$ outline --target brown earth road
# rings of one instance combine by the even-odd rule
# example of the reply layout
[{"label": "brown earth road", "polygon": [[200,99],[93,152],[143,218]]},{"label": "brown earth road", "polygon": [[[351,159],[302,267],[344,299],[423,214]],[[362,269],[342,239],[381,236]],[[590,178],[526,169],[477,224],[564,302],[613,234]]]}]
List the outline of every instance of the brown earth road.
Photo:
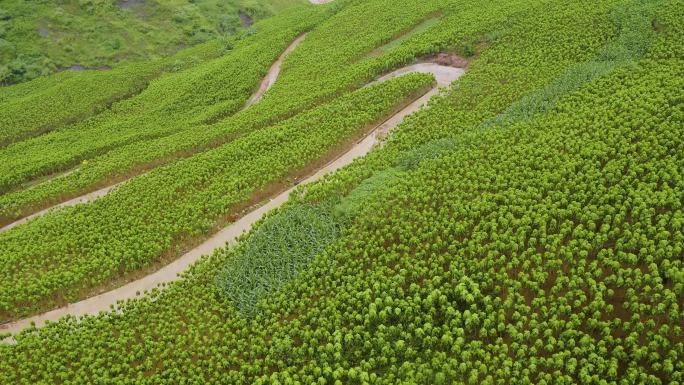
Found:
[{"label": "brown earth road", "polygon": [[304,40],[306,34],[303,34],[298,37],[286,48],[272,65],[267,74],[263,79],[258,90],[251,97],[243,108],[246,108],[260,101],[268,90],[274,84],[278,77],[283,60]]},{"label": "brown earth road", "polygon": [[[270,89],[277,79],[283,60],[305,39],[306,32],[298,37],[286,48],[272,65],[257,90],[246,103],[243,109],[247,108],[261,100],[266,92]],[[80,196],[36,212],[30,215],[8,224],[0,228],[0,233],[10,230],[12,228],[27,222],[31,219],[42,215],[52,210],[83,203],[86,203],[103,196],[107,194],[116,187],[127,181],[123,181]],[[313,4],[318,5],[330,2],[333,0],[308,0]],[[60,176],[66,176],[74,170],[58,175]]]},{"label": "brown earth road", "polygon": [[[39,327],[44,325],[46,321],[55,321],[67,315],[78,316],[91,315],[110,310],[110,305],[116,305],[117,302],[136,297],[138,293],[153,289],[163,282],[170,282],[180,279],[178,275],[203,256],[209,254],[215,249],[234,242],[242,233],[249,230],[253,224],[269,211],[285,203],[294,187],[276,196],[266,203],[242,217],[173,262],[142,278],[102,294],[41,314],[1,325],[0,333],[16,333],[29,326],[33,322]],[[378,82],[413,72],[431,73],[438,84],[425,94],[408,105],[378,126],[367,136],[355,144],[344,154],[320,169],[314,174],[303,180],[300,184],[312,183],[325,175],[351,163],[355,158],[363,156],[379,143],[382,136],[398,125],[406,116],[418,110],[426,104],[431,97],[438,93],[440,89],[449,85],[464,73],[465,69],[443,66],[432,63],[421,63],[399,69],[380,78],[373,83]],[[12,343],[14,339],[8,338],[4,342]]]}]

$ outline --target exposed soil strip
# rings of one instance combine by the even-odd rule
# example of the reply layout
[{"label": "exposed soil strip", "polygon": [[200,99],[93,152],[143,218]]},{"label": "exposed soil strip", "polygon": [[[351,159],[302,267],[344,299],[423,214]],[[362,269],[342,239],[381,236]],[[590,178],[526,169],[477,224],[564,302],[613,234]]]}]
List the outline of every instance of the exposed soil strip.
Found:
[{"label": "exposed soil strip", "polygon": [[283,61],[305,38],[306,34],[302,34],[291,43],[282,53],[269,69],[267,74],[263,79],[258,90],[257,90],[247,102],[244,108],[246,108],[256,103],[262,99],[264,95],[272,86],[275,82],[280,72],[280,69]]},{"label": "exposed soil strip", "polygon": [[246,12],[243,10],[239,10],[238,12],[238,16],[240,20],[242,28],[248,28],[253,24],[253,20],[251,16]]},{"label": "exposed soil strip", "polygon": [[[0,332],[16,333],[29,326],[33,322],[39,327],[44,325],[46,321],[55,321],[67,315],[78,316],[91,315],[110,310],[110,305],[115,305],[117,302],[136,297],[137,293],[152,289],[164,282],[171,282],[179,279],[178,275],[203,256],[209,254],[215,249],[234,242],[244,232],[249,230],[253,224],[269,211],[280,206],[287,200],[294,187],[279,194],[263,205],[245,215],[173,262],[142,278],[110,291],[45,313],[5,324],[0,326]],[[412,72],[432,73],[437,82],[437,86],[399,111],[383,123],[379,125],[361,140],[355,143],[351,149],[323,167],[300,183],[305,184],[321,179],[325,175],[351,163],[355,158],[363,156],[379,143],[381,137],[385,135],[408,115],[416,111],[426,104],[431,97],[438,93],[440,88],[447,86],[464,74],[464,69],[444,66],[432,63],[420,63],[397,70],[378,79],[374,83],[383,81]],[[6,343],[13,343],[13,338],[2,340]]]},{"label": "exposed soil strip", "polygon": [[117,6],[122,9],[130,9],[139,5],[140,5],[144,4],[145,0],[117,0],[116,3]]}]

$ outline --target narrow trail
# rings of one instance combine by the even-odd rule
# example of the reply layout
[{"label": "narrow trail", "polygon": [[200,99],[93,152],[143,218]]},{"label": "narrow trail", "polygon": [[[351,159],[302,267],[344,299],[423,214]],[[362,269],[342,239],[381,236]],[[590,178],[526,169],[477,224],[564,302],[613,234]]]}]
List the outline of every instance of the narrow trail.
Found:
[{"label": "narrow trail", "polygon": [[109,193],[113,189],[126,182],[124,181],[111,186],[106,187],[69,200],[39,211],[16,221],[6,225],[0,229],[0,233],[7,231],[16,226],[23,224],[36,217],[41,216],[50,211],[69,206],[73,206],[78,204],[90,202]]},{"label": "narrow trail", "polygon": [[[102,311],[109,311],[111,306],[120,301],[136,297],[137,293],[152,289],[164,282],[170,282],[180,279],[179,274],[203,256],[209,254],[215,249],[234,242],[244,232],[249,230],[253,224],[269,211],[280,206],[287,201],[294,187],[279,194],[263,205],[245,215],[173,262],[142,278],[112,290],[45,313],[0,325],[0,333],[17,333],[34,322],[37,327],[43,326],[46,321],[56,321],[66,315],[79,316],[96,314]],[[310,183],[320,179],[328,173],[333,172],[349,164],[356,158],[366,155],[388,132],[399,124],[407,116],[423,107],[440,89],[449,85],[464,73],[464,69],[444,66],[431,63],[422,63],[405,67],[383,76],[370,84],[380,82],[412,72],[430,73],[435,77],[437,85],[423,95],[377,126],[366,136],[355,144],[346,152],[305,179],[300,184]],[[14,343],[13,338],[6,338],[3,343]]]},{"label": "narrow trail", "polygon": [[[74,198],[49,207],[41,210],[23,218],[19,219],[0,228],[0,233],[7,231],[36,217],[43,215],[52,210],[89,202],[108,194],[111,190],[135,177],[146,174],[142,173],[126,180]],[[249,99],[241,110],[243,110],[259,102],[276,81],[278,77],[283,60],[305,39],[306,33],[299,36],[285,49],[271,66],[256,92]],[[59,175],[64,177],[74,171],[70,171]]]}]

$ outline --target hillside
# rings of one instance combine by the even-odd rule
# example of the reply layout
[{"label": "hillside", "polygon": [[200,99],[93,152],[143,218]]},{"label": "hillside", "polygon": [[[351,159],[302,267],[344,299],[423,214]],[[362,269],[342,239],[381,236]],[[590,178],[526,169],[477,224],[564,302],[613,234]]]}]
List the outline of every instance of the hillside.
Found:
[{"label": "hillside", "polygon": [[81,71],[85,69],[105,70],[123,63],[146,60],[162,57],[188,47],[219,38],[230,38],[241,30],[249,29],[254,20],[262,19],[294,4],[302,4],[304,0],[80,0],[53,0],[39,1],[5,0],[0,5],[0,85],[16,84],[58,71]]},{"label": "hillside", "polygon": [[684,2],[680,0],[471,0],[334,0],[270,4],[274,11],[228,39],[213,39],[167,56],[122,65],[108,71],[62,72],[0,89],[0,334],[0,384],[630,384],[677,385],[684,382]]}]

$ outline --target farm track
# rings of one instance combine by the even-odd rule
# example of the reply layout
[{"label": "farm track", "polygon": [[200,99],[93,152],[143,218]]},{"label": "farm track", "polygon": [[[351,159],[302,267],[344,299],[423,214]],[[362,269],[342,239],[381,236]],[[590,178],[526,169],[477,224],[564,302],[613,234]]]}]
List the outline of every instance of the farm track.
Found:
[{"label": "farm track", "polygon": [[20,219],[5,226],[0,229],[0,233],[10,230],[12,228],[27,222],[32,219],[41,216],[50,211],[65,207],[72,206],[83,203],[87,203],[108,194],[113,189],[126,182],[124,181],[86,194],[66,201],[42,210],[28,216]]},{"label": "farm track", "polygon": [[[43,326],[46,321],[56,321],[67,315],[78,316],[91,315],[110,310],[110,305],[133,298],[146,290],[150,290],[165,282],[170,282],[180,279],[179,274],[203,256],[209,254],[215,249],[233,242],[269,211],[278,207],[285,203],[295,186],[274,197],[266,203],[245,215],[171,263],[144,277],[109,291],[45,313],[0,325],[0,333],[16,333],[35,323],[36,327]],[[376,127],[366,136],[357,142],[346,152],[305,179],[300,184],[310,183],[320,179],[326,174],[337,170],[351,163],[354,159],[366,155],[391,130],[404,120],[404,118],[424,106],[441,88],[449,85],[466,71],[461,68],[448,67],[432,63],[420,63],[399,69],[378,79],[374,83],[383,81],[412,72],[429,73],[435,77],[437,85]],[[11,343],[13,339],[3,340]]]},{"label": "farm track", "polygon": [[[147,171],[120,182],[85,194],[46,208],[10,223],[0,228],[0,233],[10,230],[12,228],[27,222],[31,219],[42,215],[52,210],[75,205],[92,201],[107,194],[116,187],[126,182],[135,177],[143,175],[150,171]],[[271,66],[257,89],[246,103],[242,109],[243,110],[259,102],[276,81],[278,77],[283,60],[305,39],[306,32],[295,39],[281,54]],[[61,173],[58,177],[65,176],[75,171],[72,170],[65,173]]]},{"label": "farm track", "polygon": [[[150,290],[162,283],[167,283],[180,279],[179,274],[203,256],[209,254],[215,249],[233,242],[269,211],[285,203],[295,186],[273,197],[266,203],[245,215],[171,263],[144,277],[112,290],[45,313],[0,325],[0,333],[16,333],[28,327],[33,323],[38,327],[43,326],[46,321],[56,321],[67,315],[75,316],[94,315],[100,312],[110,310],[110,306],[135,297],[146,290]],[[412,72],[429,73],[435,77],[437,85],[377,126],[366,136],[357,142],[346,152],[327,164],[305,179],[299,184],[307,184],[320,179],[328,173],[333,172],[351,163],[354,159],[366,155],[388,132],[399,124],[407,116],[423,107],[440,89],[449,85],[464,73],[465,69],[444,66],[433,63],[421,63],[399,69],[377,79],[373,84]],[[2,341],[9,344],[15,342],[11,337]]]}]

